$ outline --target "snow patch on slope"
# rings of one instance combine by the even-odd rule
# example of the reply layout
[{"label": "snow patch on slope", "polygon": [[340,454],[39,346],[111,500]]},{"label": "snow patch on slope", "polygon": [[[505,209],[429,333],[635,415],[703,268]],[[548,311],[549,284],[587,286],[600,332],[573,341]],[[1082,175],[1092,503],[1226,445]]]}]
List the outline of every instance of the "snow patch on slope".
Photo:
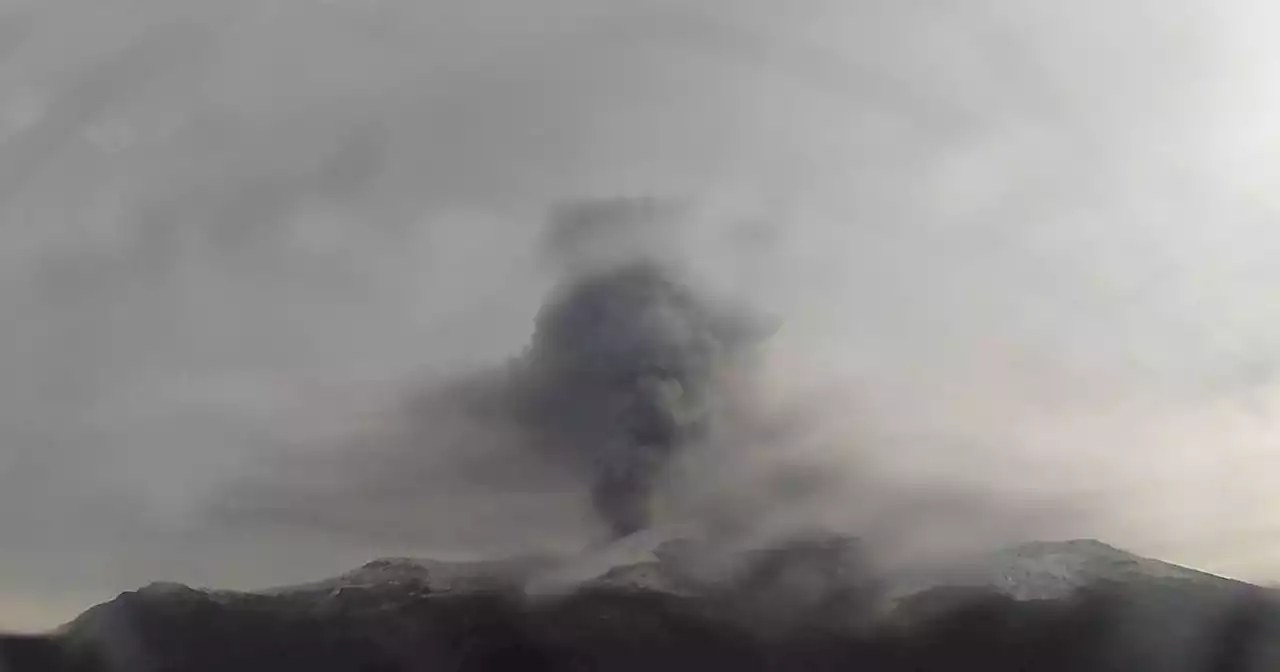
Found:
[{"label": "snow patch on slope", "polygon": [[1235,581],[1160,561],[1141,557],[1092,539],[1079,539],[1059,542],[1031,542],[959,562],[949,562],[946,567],[925,567],[897,576],[892,593],[899,597],[942,586],[969,586],[990,588],[1018,600],[1055,599],[1067,597],[1084,587],[1103,582],[1127,582],[1139,580],[1175,580],[1228,587],[1240,585]]}]

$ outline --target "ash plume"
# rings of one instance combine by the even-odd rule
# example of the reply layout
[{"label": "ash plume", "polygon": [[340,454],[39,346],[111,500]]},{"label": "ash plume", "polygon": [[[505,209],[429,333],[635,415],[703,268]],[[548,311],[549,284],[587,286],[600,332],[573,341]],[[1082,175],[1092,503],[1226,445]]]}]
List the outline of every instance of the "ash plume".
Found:
[{"label": "ash plume", "polygon": [[745,311],[721,306],[683,281],[678,270],[655,256],[615,247],[607,238],[634,234],[626,228],[658,224],[654,202],[622,199],[587,203],[562,211],[554,229],[555,248],[569,273],[538,314],[532,340],[520,368],[526,396],[522,415],[554,448],[575,460],[590,480],[591,504],[618,538],[649,526],[648,498],[656,480],[674,454],[706,438],[719,384],[718,372],[733,362],[762,333]]},{"label": "ash plume", "polygon": [[[352,403],[339,412],[297,419],[295,425],[322,427],[249,478],[242,480],[216,502],[212,516],[221,524],[260,526],[278,524],[328,529],[389,543],[448,542],[472,549],[520,547],[530,539],[577,538],[602,522],[611,538],[621,538],[651,526],[652,501],[674,462],[712,441],[733,391],[732,373],[753,368],[755,347],[774,331],[771,319],[711,288],[682,257],[680,236],[694,208],[675,199],[625,197],[576,200],[552,208],[537,244],[539,260],[553,277],[533,306],[519,352],[504,364],[499,358],[449,374],[409,373],[401,386],[378,381],[365,403],[381,410],[365,414]],[[467,507],[467,518],[416,513],[440,509],[438,503]],[[523,530],[512,524],[512,515],[529,518]],[[339,428],[326,437],[324,427]]]}]

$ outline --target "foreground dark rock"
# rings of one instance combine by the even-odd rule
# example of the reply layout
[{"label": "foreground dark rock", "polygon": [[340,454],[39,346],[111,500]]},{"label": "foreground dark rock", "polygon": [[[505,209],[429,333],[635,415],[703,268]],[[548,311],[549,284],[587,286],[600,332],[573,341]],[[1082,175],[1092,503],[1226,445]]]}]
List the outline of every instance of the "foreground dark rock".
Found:
[{"label": "foreground dark rock", "polygon": [[[615,568],[568,591],[532,595],[524,587],[550,565],[545,561],[469,564],[384,560],[328,581],[264,593],[202,591],[175,584],[155,584],[89,610],[60,633],[47,637],[11,637],[0,641],[0,671],[63,670],[80,672],[325,671],[498,670],[965,670],[1002,671],[1151,670],[1241,672],[1280,669],[1280,612],[1261,589],[1156,563],[1118,579],[1108,575],[1054,599],[1017,599],[997,585],[933,586],[885,600],[892,591],[858,564],[857,545],[844,539],[818,539],[781,549],[745,553],[709,568],[696,563],[697,553],[676,543],[657,548],[648,561]],[[1101,546],[1055,546],[1054,554],[1083,553],[1096,565]],[[1123,553],[1110,548],[1105,557],[1127,567]]]}]

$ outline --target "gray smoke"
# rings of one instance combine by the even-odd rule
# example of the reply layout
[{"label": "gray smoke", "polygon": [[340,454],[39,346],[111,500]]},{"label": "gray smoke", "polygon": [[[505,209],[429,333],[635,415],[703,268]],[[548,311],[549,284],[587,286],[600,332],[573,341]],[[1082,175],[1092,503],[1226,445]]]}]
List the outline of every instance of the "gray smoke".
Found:
[{"label": "gray smoke", "polygon": [[[530,227],[541,231],[532,246],[549,279],[541,294],[529,296],[528,321],[517,327],[518,350],[446,372],[408,371],[395,382],[373,382],[371,396],[348,382],[341,386],[362,402],[323,417],[301,417],[296,424],[317,428],[297,440],[296,448],[272,456],[213,503],[212,518],[225,526],[309,526],[393,544],[446,543],[487,555],[563,538],[572,547],[602,523],[611,537],[627,536],[651,525],[653,500],[678,463],[725,434],[726,408],[735,395],[734,375],[755,368],[757,347],[775,328],[755,307],[709,281],[705,268],[689,261],[685,235],[697,208],[678,199],[606,198],[567,201]],[[457,507],[464,512],[450,516],[444,508]]]},{"label": "gray smoke", "polygon": [[660,224],[651,202],[623,200],[584,203],[563,212],[553,228],[555,250],[570,273],[538,314],[531,345],[518,369],[526,395],[525,420],[546,437],[545,441],[573,457],[590,478],[592,504],[616,536],[626,536],[649,525],[648,500],[657,478],[675,453],[706,438],[719,384],[717,372],[737,359],[744,347],[758,336],[747,313],[724,307],[680,279],[678,271],[652,255],[618,247],[608,238],[635,232],[626,230]]}]

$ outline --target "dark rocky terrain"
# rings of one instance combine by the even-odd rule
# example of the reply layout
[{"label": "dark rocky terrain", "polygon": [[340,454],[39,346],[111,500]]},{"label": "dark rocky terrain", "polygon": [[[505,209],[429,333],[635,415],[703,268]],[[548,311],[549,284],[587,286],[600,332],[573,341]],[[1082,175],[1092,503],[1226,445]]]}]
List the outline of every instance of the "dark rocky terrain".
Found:
[{"label": "dark rocky terrain", "polygon": [[255,593],[199,590],[176,584],[153,584],[91,609],[58,632],[44,637],[7,636],[0,644],[0,668],[7,672],[74,670],[78,672],[325,671],[494,670],[1039,670],[1172,670],[1234,672],[1277,669],[1280,616],[1269,595],[1252,586],[1142,558],[1090,541],[1027,545],[990,555],[983,572],[955,573],[931,582],[922,576],[873,578],[855,541],[815,537],[781,547],[711,557],[692,542],[668,542],[653,549],[645,560],[615,567],[570,588],[548,589],[544,579],[564,567],[562,562],[536,558],[484,563],[447,563],[402,559],[379,560],[333,580]]}]

